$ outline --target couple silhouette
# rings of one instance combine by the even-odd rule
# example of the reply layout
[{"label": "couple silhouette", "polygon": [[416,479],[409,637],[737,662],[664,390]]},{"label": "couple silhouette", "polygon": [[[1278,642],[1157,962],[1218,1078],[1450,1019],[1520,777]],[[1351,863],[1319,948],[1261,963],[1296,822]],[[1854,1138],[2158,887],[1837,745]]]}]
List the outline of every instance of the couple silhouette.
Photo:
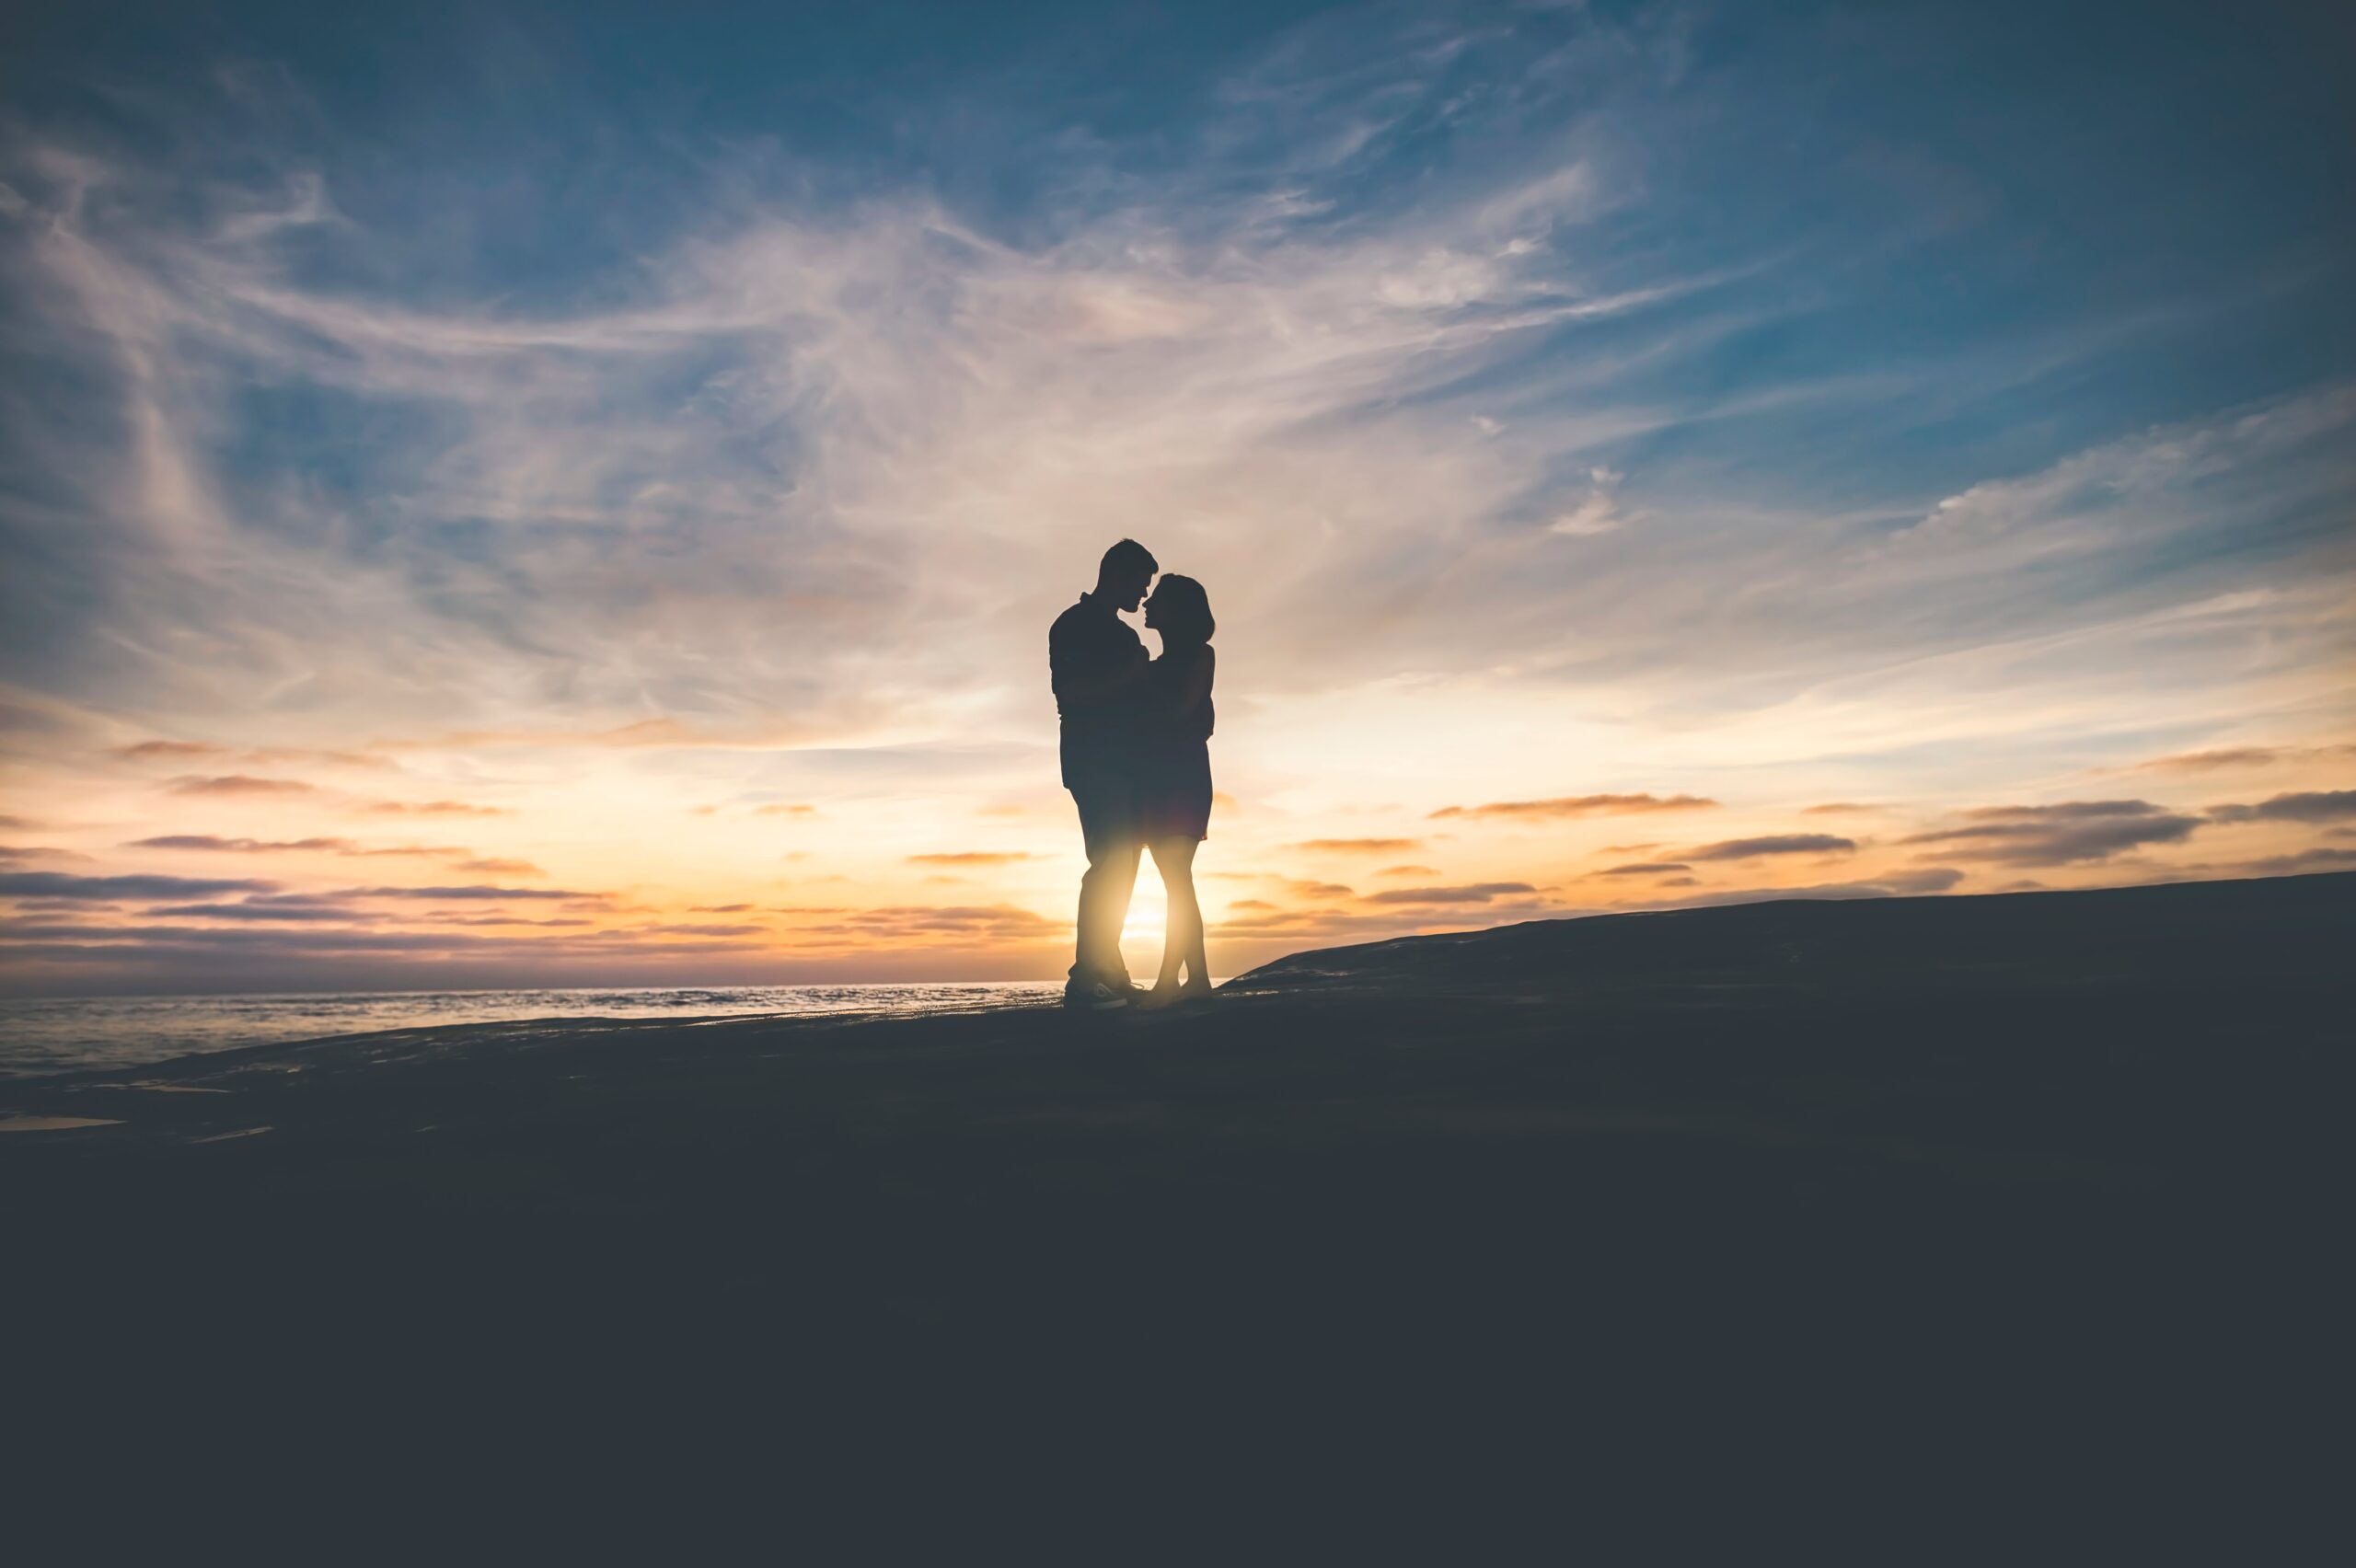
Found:
[{"label": "couple silhouette", "polygon": [[[1124,538],[1104,552],[1094,588],[1057,617],[1049,633],[1050,674],[1060,719],[1062,778],[1077,803],[1088,861],[1080,894],[1076,953],[1063,997],[1068,1007],[1156,1009],[1212,995],[1204,952],[1205,932],[1192,878],[1192,859],[1206,833],[1213,798],[1207,743],[1213,730],[1214,622],[1202,584],[1190,577],[1166,574],[1147,596],[1160,569],[1154,556],[1137,541]],[[1164,882],[1168,906],[1164,951],[1156,984],[1147,992],[1132,983],[1119,946],[1142,850],[1149,850]],[[1144,623],[1162,639],[1161,657],[1149,660],[1141,639],[1120,617],[1144,604]]]}]

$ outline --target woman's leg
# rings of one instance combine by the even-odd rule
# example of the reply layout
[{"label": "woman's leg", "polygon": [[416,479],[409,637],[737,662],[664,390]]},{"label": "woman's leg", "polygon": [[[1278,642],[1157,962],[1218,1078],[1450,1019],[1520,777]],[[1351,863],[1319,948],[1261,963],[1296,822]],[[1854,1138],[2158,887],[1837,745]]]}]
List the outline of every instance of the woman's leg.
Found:
[{"label": "woman's leg", "polygon": [[1209,996],[1213,984],[1208,974],[1206,951],[1207,934],[1192,879],[1191,866],[1200,840],[1184,841],[1180,872],[1188,916],[1189,948],[1184,959],[1190,974],[1184,989],[1189,996]]},{"label": "woman's leg", "polygon": [[1191,875],[1191,862],[1197,845],[1192,839],[1172,837],[1154,839],[1149,846],[1166,891],[1165,948],[1152,996],[1166,999],[1179,995],[1179,970],[1192,960],[1200,977],[1201,919]]}]

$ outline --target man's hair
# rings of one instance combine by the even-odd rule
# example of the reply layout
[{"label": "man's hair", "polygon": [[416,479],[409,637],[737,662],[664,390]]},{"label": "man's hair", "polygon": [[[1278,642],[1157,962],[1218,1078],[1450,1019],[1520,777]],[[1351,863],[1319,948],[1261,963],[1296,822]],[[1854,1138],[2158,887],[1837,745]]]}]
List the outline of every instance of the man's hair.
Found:
[{"label": "man's hair", "polygon": [[1106,551],[1100,563],[1100,577],[1139,575],[1150,577],[1160,571],[1158,562],[1146,548],[1133,539],[1122,538]]}]

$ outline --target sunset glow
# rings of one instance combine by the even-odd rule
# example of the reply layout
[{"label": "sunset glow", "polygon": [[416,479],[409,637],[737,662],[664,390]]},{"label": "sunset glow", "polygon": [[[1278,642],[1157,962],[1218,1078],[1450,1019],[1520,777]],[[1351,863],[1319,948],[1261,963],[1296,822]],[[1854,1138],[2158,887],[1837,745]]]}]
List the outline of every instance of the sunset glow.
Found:
[{"label": "sunset glow", "polygon": [[[2274,182],[2229,180],[2157,107],[2199,52],[2132,54],[2116,80],[2146,137],[2129,154],[2035,82],[2007,103],[2022,138],[1940,139],[1911,112],[1969,38],[1861,20],[1807,44],[1912,62],[1839,103],[1810,97],[1791,41],[1654,9],[1228,19],[1106,47],[1138,80],[1043,102],[1011,49],[954,40],[849,122],[828,118],[825,50],[686,27],[661,51],[583,56],[521,24],[466,37],[451,75],[391,39],[359,75],[263,32],[91,79],[66,42],[0,126],[0,263],[7,290],[0,988],[18,992],[1056,978],[1068,963],[1080,841],[1057,774],[1045,631],[1124,534],[1207,585],[1218,619],[1218,807],[1197,868],[1218,974],[1311,947],[1555,916],[1773,896],[1985,892],[2356,868],[2356,413],[2338,155],[2286,144]],[[1161,896],[1149,869],[1126,935],[1141,970],[1160,949]],[[2112,193],[2107,229],[2067,221],[2071,180]]]}]

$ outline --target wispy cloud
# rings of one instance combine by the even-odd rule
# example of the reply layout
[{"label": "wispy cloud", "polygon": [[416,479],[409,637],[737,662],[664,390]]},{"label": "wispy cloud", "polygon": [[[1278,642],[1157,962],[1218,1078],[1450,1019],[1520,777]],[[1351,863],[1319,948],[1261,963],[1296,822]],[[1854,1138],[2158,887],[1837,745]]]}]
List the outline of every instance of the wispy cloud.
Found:
[{"label": "wispy cloud", "polygon": [[247,837],[225,837],[210,835],[179,834],[157,836],[132,841],[124,847],[163,849],[201,852],[249,854],[306,852],[349,853],[357,847],[350,840],[329,837],[310,837],[294,840],[264,841]]},{"label": "wispy cloud", "polygon": [[989,867],[1015,864],[1038,859],[1035,855],[1026,852],[1000,851],[958,851],[918,854],[907,857],[908,863],[931,866]]},{"label": "wispy cloud", "polygon": [[2201,825],[2199,818],[2179,814],[2141,799],[2069,802],[2040,806],[1998,806],[1968,811],[1969,825],[1911,835],[1902,841],[1911,845],[1940,845],[1939,857],[2022,866],[2054,866],[2101,860],[2142,847],[2183,841]]},{"label": "wispy cloud", "polygon": [[2160,757],[2135,766],[2142,769],[2159,772],[2199,773],[2269,766],[2285,759],[2284,748],[2251,746],[2238,746],[2211,749]]},{"label": "wispy cloud", "polygon": [[1772,901],[1778,899],[1838,900],[1929,895],[1946,893],[1964,880],[1964,873],[1951,868],[1926,868],[1918,870],[1896,870],[1870,878],[1834,883],[1817,883],[1786,887],[1761,886],[1714,890],[1665,901],[1646,900],[1644,907],[1667,908],[1703,907]]},{"label": "wispy cloud", "polygon": [[422,845],[368,845],[338,836],[316,836],[298,839],[269,840],[202,834],[173,834],[130,841],[121,847],[182,852],[255,855],[322,854],[355,859],[436,859],[447,860],[454,869],[492,873],[541,873],[529,861],[476,856],[465,847]]},{"label": "wispy cloud", "polygon": [[2138,766],[2143,769],[2166,772],[2197,773],[2318,764],[2328,766],[2356,759],[2356,743],[2319,745],[2239,746],[2217,748],[2155,758]]},{"label": "wispy cloud", "polygon": [[390,758],[346,750],[274,746],[239,750],[209,743],[161,740],[151,740],[110,748],[109,755],[126,761],[179,763],[206,758],[233,759],[252,764],[305,763],[381,771],[394,769],[397,766]]},{"label": "wispy cloud", "polygon": [[2356,849],[2318,847],[2282,856],[2271,857],[2244,863],[2240,870],[2257,875],[2293,875],[2337,871],[2356,869]]},{"label": "wispy cloud", "polygon": [[561,889],[516,888],[490,884],[401,887],[382,886],[340,890],[338,897],[410,899],[441,902],[489,900],[604,900],[608,894]]},{"label": "wispy cloud", "polygon": [[1821,834],[1784,834],[1734,839],[1700,846],[1681,852],[1689,861],[1740,860],[1787,855],[1833,855],[1854,853],[1857,847],[1856,842],[1846,837]]},{"label": "wispy cloud", "polygon": [[126,759],[138,761],[157,760],[183,761],[202,757],[229,755],[227,748],[199,743],[152,740],[114,748],[113,755]]},{"label": "wispy cloud", "polygon": [[315,786],[302,781],[240,775],[220,776],[185,776],[172,779],[167,787],[174,793],[188,795],[240,796],[267,796],[308,793]]},{"label": "wispy cloud", "polygon": [[2276,795],[2255,804],[2231,803],[2212,807],[2207,813],[2212,820],[2223,823],[2265,822],[2325,823],[2356,818],[2356,790],[2292,792]]},{"label": "wispy cloud", "polygon": [[1538,890],[1530,883],[1518,882],[1499,882],[1431,887],[1387,890],[1366,895],[1366,903],[1380,905],[1432,905],[1488,904],[1505,896],[1534,894]]},{"label": "wispy cloud", "polygon": [[1435,820],[1461,816],[1545,819],[1703,810],[1717,807],[1717,801],[1682,794],[1661,797],[1647,792],[1628,794],[1598,794],[1530,801],[1496,801],[1472,807],[1449,806],[1428,813]]},{"label": "wispy cloud", "polygon": [[18,863],[40,860],[74,863],[88,863],[93,858],[80,852],[50,846],[0,846],[0,862]]},{"label": "wispy cloud", "polygon": [[81,900],[160,900],[205,897],[233,893],[273,893],[280,884],[261,880],[186,878],[150,874],[129,874],[89,876],[51,872],[0,872],[0,895],[14,897],[68,898]]},{"label": "wispy cloud", "polygon": [[954,939],[960,941],[1055,939],[1067,934],[1061,923],[1016,906],[1001,905],[983,906],[888,906],[847,914],[837,922],[800,928],[800,936],[856,935],[863,939],[884,937],[929,940]]},{"label": "wispy cloud", "polygon": [[197,917],[217,920],[246,920],[287,923],[322,922],[364,924],[380,920],[382,917],[326,903],[287,905],[247,902],[233,904],[207,904],[163,906],[150,909],[146,914],[155,917]]}]

